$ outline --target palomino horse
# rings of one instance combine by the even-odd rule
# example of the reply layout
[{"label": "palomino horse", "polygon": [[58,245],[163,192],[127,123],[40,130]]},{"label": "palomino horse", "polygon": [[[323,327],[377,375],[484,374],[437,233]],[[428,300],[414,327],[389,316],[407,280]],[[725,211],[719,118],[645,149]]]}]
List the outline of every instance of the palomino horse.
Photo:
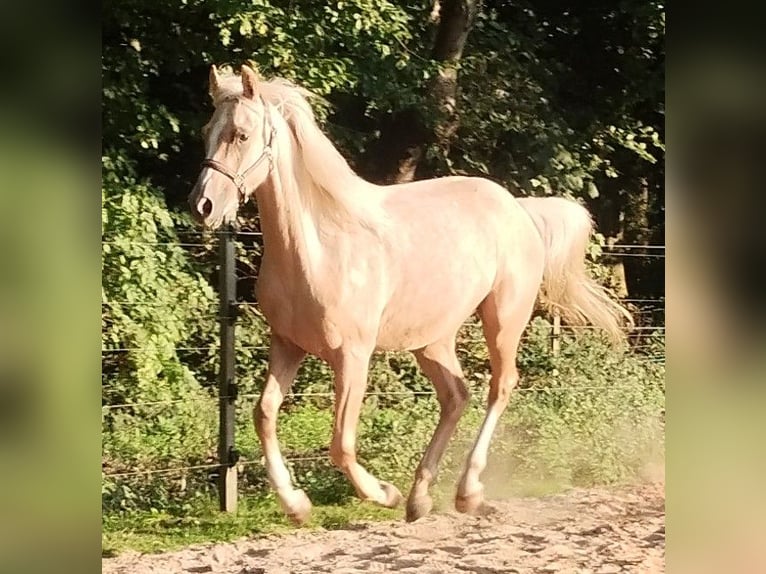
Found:
[{"label": "palomino horse", "polygon": [[457,331],[474,312],[479,314],[489,351],[492,374],[486,415],[457,485],[455,505],[460,512],[478,513],[483,505],[483,487],[480,476],[486,465],[491,436],[518,380],[516,363],[518,344],[538,298],[573,324],[590,322],[620,339],[622,318],[630,322],[630,315],[587,276],[584,260],[592,225],[588,212],[577,203],[559,198],[517,199],[499,185],[479,177],[447,177],[389,186],[376,186],[358,177],[316,124],[306,91],[281,79],[261,80],[253,69],[243,65],[240,75],[220,72],[213,66],[210,72],[210,94],[216,109],[204,130],[206,158],[189,199],[192,212],[205,226],[213,229],[236,218],[239,205],[254,196],[260,211],[264,248],[257,288],[259,305],[272,330],[267,380],[254,412],[255,425],[263,450],[269,480],[286,514],[299,524],[308,518],[312,506],[304,491],[295,488],[280,451],[276,431],[277,412],[307,352],[327,362],[334,372],[335,412],[330,457],[354,485],[358,497],[395,508],[403,498],[395,486],[374,477],[356,460],[357,426],[367,382],[369,361],[375,350],[410,350],[434,386],[441,409],[435,432],[422,457],[407,501],[406,516],[410,522],[428,513],[433,505],[428,489],[469,397],[455,349]]}]

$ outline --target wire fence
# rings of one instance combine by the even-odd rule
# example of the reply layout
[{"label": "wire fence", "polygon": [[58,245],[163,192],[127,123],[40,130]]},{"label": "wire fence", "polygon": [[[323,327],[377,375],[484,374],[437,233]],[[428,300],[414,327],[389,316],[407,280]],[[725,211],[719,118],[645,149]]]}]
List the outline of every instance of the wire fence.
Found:
[{"label": "wire fence", "polygon": [[[102,472],[103,477],[113,479],[130,477],[163,475],[176,473],[183,474],[191,472],[205,470],[212,471],[221,469],[221,462],[156,468],[147,468],[139,470],[108,472]],[[536,393],[541,394],[574,393],[597,391],[607,392],[619,389],[621,385],[598,385],[596,386],[559,387],[550,386],[517,388],[513,392],[519,394]],[[260,398],[259,394],[250,393],[239,395],[235,397],[222,397],[212,396],[195,399],[185,399],[174,401],[155,401],[109,405],[102,407],[109,410],[114,409],[195,401],[216,402],[221,398],[230,398],[254,400]],[[383,391],[371,391],[366,393],[366,397],[427,397],[436,400],[436,393],[432,391],[403,391],[399,392]],[[308,462],[318,462],[329,463],[328,454],[321,456],[294,456],[286,455],[282,458],[288,466],[295,463]],[[333,392],[302,392],[290,394],[292,398],[324,398],[333,399],[335,395]],[[250,466],[262,467],[264,463],[263,457],[257,460],[250,460],[238,458],[234,464],[241,469]]]},{"label": "wire fence", "polygon": [[[177,473],[188,473],[189,471],[212,470],[219,470],[221,466],[220,463],[205,464],[182,466],[178,466],[166,468],[134,470],[135,471],[122,471],[110,473],[103,473],[103,477],[114,478],[124,478],[134,476],[144,476],[161,475]],[[308,456],[304,457],[284,457],[284,460],[287,465],[302,462],[325,462],[329,459],[324,456]],[[239,459],[236,463],[236,467],[259,466],[263,465],[263,460],[249,460]]]},{"label": "wire fence", "polygon": [[[109,472],[101,470],[104,478],[114,479],[144,476],[146,477],[171,474],[185,474],[192,472],[205,470],[214,471],[220,470],[221,462],[175,466],[125,471],[123,470]],[[599,385],[595,386],[557,387],[552,386],[517,388],[513,392],[519,394],[535,393],[548,395],[597,391],[609,392],[619,389],[621,385]],[[435,402],[436,396],[435,391],[403,391],[399,392],[381,391],[371,391],[365,396],[390,397],[412,397],[416,396],[432,398]],[[288,466],[296,463],[313,462],[330,463],[329,454],[322,455],[303,456],[283,455],[283,459]],[[333,392],[304,392],[291,394],[292,398],[326,398],[331,399],[335,396]],[[156,405],[174,402],[189,402],[189,399],[176,401],[161,401],[104,406],[105,410],[146,405]],[[263,467],[264,461],[262,457],[258,459],[244,459],[238,458],[233,464],[240,469],[250,466]],[[250,393],[240,395],[236,398],[254,400],[260,398],[259,394]],[[220,397],[210,396],[203,399],[191,399],[195,401],[216,402]]]},{"label": "wire fence", "polygon": [[[128,401],[101,405],[103,413],[181,404],[215,403],[228,405],[233,413],[233,405],[240,400],[254,401],[260,397],[257,393],[230,393],[221,386],[219,393],[206,396],[132,402]],[[236,460],[231,459],[201,464],[134,470],[102,470],[103,476],[112,479],[204,471],[218,471],[219,479],[234,467],[243,468],[262,464],[262,460],[241,460],[237,455]],[[201,237],[203,241],[136,241],[119,238],[102,240],[102,245],[110,247],[125,247],[129,245],[145,246],[213,249],[212,240],[234,239],[232,235],[219,231],[182,230],[178,234],[185,237]],[[665,257],[665,245],[643,245],[615,244],[603,247],[603,254],[610,257],[661,259]],[[567,393],[615,389],[614,385],[568,387],[551,385],[546,387],[527,387],[515,389],[515,393]],[[437,398],[434,390],[416,390],[394,391],[368,390],[366,398]],[[624,304],[631,304],[639,314],[664,309],[665,297],[650,298],[625,298],[621,300]],[[102,345],[102,358],[127,353],[155,352],[159,346],[135,346],[116,343]],[[653,363],[664,363],[664,353],[657,343],[647,343],[640,339],[629,348],[634,353],[646,352],[645,359]],[[154,309],[161,305],[150,301],[115,300],[102,301],[103,309],[112,309],[117,307]],[[222,350],[219,344],[171,346],[172,351],[193,353],[204,352],[211,354]],[[287,398],[291,400],[334,398],[333,391],[301,391],[292,393]],[[229,301],[235,308],[252,311],[257,320],[266,321],[258,311],[257,303],[249,301]],[[211,301],[207,303],[211,310],[207,318],[222,321],[228,320],[228,310],[223,313],[218,303]],[[634,334],[664,334],[665,327],[661,325],[639,325],[633,330]],[[327,461],[327,456],[288,456],[284,459],[288,463]],[[567,326],[553,335],[561,341],[564,334],[597,329],[592,326]],[[458,338],[458,345],[485,345],[485,339],[467,336]],[[268,345],[238,344],[235,350],[268,352]],[[225,269],[222,263],[221,274],[228,273],[231,280],[254,279],[254,275],[236,276],[235,268]],[[256,240],[262,237],[262,233],[255,231],[238,231],[235,237]],[[260,246],[232,242],[236,249],[247,251],[260,250]],[[384,359],[401,354],[397,352],[375,353],[374,360]],[[228,440],[221,439],[227,448],[234,448],[231,435]],[[478,327],[477,323],[467,322],[466,327]],[[102,383],[102,390],[109,390],[109,384]],[[525,335],[521,341],[529,340],[529,335]]]},{"label": "wire fence", "polygon": [[[102,239],[102,245],[117,246],[133,245],[166,247],[170,246],[185,247],[201,247],[210,248],[212,246],[210,241],[197,242],[175,241],[138,241],[123,239],[118,239],[106,240]],[[624,244],[607,244],[601,246],[605,254],[627,256],[634,255],[628,252],[634,250],[665,251],[665,245]],[[194,235],[211,239],[222,236],[222,233],[217,231],[184,231],[179,233],[187,235]],[[263,232],[245,231],[237,231],[237,237],[263,238]],[[664,254],[656,253],[634,254],[645,257],[664,257]],[[618,250],[616,253],[611,250]]]},{"label": "wire fence", "polygon": [[[129,352],[154,351],[158,348],[155,346],[134,347],[109,347],[101,349],[101,354]],[[183,351],[187,352],[202,351],[210,351],[218,348],[218,345],[206,345],[204,346],[173,346],[174,351]],[[636,333],[645,332],[665,332],[665,326],[637,326],[630,331]],[[247,350],[268,351],[269,347],[264,345],[242,345],[237,347],[238,350]],[[463,337],[458,339],[459,342],[465,344],[485,344],[485,339],[476,339]],[[571,331],[582,330],[599,330],[599,327],[585,325],[583,326],[568,326],[563,328]],[[403,353],[398,351],[380,351],[375,355],[391,355]],[[632,345],[630,349],[640,349],[647,345]],[[520,337],[522,342],[530,340],[528,335]]]},{"label": "wire fence", "polygon": [[[102,410],[113,410],[188,403],[198,403],[215,402],[221,399],[234,400],[242,399],[255,401],[261,397],[259,393],[245,393],[229,396],[213,396],[163,400],[134,402],[102,405]],[[545,387],[526,387],[514,389],[514,393],[576,392],[600,390],[608,390],[620,387],[618,385],[602,385],[594,386],[558,387],[551,386]],[[365,397],[436,397],[435,391],[418,391],[414,390],[402,391],[373,391],[365,392]],[[286,399],[323,398],[333,399],[336,394],[332,391],[324,392],[300,392],[290,393]]]}]

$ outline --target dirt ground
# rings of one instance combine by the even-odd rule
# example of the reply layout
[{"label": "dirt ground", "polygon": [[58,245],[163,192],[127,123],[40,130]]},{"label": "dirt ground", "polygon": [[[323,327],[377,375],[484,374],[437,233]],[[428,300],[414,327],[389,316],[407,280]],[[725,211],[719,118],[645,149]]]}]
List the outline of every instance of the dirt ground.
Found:
[{"label": "dirt ground", "polygon": [[436,513],[411,524],[405,522],[363,523],[341,530],[308,532],[297,530],[294,534],[241,540],[236,542],[190,547],[181,551],[151,555],[130,553],[103,560],[102,572],[110,574],[184,573],[257,574],[306,574],[311,573],[348,574],[360,572],[393,572],[434,574],[471,573],[480,574],[517,573],[606,574],[623,572],[651,574],[664,572],[665,540],[664,484],[659,483],[628,488],[575,490],[547,497],[493,501],[496,512],[484,517],[470,517],[454,513]]}]

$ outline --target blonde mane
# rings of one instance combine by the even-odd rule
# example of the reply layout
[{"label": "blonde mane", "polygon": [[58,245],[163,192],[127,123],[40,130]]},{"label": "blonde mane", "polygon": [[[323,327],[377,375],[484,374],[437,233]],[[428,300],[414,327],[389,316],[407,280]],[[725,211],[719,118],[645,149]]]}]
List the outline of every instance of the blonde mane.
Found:
[{"label": "blonde mane", "polygon": [[[298,153],[293,159],[301,162],[310,181],[302,181],[297,171],[289,178],[283,178],[283,184],[289,185],[289,181],[298,188],[294,192],[317,214],[342,225],[353,222],[373,230],[380,230],[386,223],[385,213],[380,204],[382,196],[375,185],[364,180],[356,174],[320,128],[308,100],[319,96],[282,78],[274,78],[270,80],[261,79],[257,85],[258,94],[278,112],[289,128],[290,136]],[[215,105],[241,97],[243,92],[241,77],[229,71],[220,75],[216,93],[212,95]],[[279,150],[282,154],[288,150]]]}]

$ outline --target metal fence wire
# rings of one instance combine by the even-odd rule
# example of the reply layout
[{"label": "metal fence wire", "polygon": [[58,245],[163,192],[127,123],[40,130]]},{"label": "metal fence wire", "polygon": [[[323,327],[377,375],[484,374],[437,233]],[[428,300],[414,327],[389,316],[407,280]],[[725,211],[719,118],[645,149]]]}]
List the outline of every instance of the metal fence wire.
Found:
[{"label": "metal fence wire", "polygon": [[[179,235],[186,237],[199,237],[202,241],[138,241],[115,238],[102,239],[102,245],[108,249],[130,245],[189,248],[212,248],[211,239],[218,239],[219,281],[219,301],[216,306],[211,303],[210,318],[216,318],[220,326],[220,345],[174,346],[175,351],[217,353],[219,358],[218,393],[203,397],[105,404],[101,412],[107,412],[194,402],[217,402],[219,409],[219,433],[217,461],[205,464],[136,470],[103,471],[103,476],[114,479],[135,476],[161,475],[199,471],[213,471],[217,482],[221,510],[231,512],[236,510],[238,471],[248,466],[263,464],[260,460],[241,460],[235,448],[235,421],[237,400],[256,400],[260,395],[237,393],[235,369],[236,350],[269,351],[265,345],[236,345],[234,328],[238,311],[245,309],[254,311],[258,319],[262,320],[255,303],[236,301],[236,282],[244,277],[236,277],[236,249],[258,249],[258,246],[243,246],[236,237],[258,240],[263,236],[260,232],[237,231],[230,227],[218,231],[180,230]],[[603,248],[603,254],[612,257],[638,257],[650,259],[664,259],[665,245],[643,245],[615,244]],[[626,298],[621,301],[636,306],[638,314],[664,310],[665,302],[663,298]],[[370,390],[365,395],[369,397],[435,397],[434,391],[382,391]],[[613,386],[521,388],[513,392],[572,392],[608,389]],[[580,329],[596,329],[592,326],[562,327],[558,321],[554,321],[551,334],[551,352],[556,353],[564,332]],[[132,352],[152,351],[146,347],[104,345],[101,350],[102,358]],[[101,306],[106,309],[117,307],[142,307],[150,309],[158,305],[150,301],[104,300]],[[291,399],[312,398],[334,398],[332,391],[307,391],[289,394]],[[664,333],[665,326],[641,325],[633,330],[637,333]],[[295,456],[286,458],[286,463],[324,461],[326,457],[313,456],[307,457]],[[632,346],[632,352],[657,351],[657,344],[640,342]],[[484,340],[462,337],[459,342],[463,344],[485,344]],[[646,356],[650,361],[664,363],[664,352]],[[377,355],[389,355],[397,353],[381,353]]]}]

